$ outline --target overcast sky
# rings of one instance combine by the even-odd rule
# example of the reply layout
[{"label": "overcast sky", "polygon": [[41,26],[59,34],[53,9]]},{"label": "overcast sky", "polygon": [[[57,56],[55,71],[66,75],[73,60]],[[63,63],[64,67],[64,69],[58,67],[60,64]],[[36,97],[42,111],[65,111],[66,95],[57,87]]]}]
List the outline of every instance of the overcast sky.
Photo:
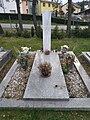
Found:
[{"label": "overcast sky", "polygon": [[[84,0],[72,0],[72,2],[79,2]],[[67,2],[69,0],[61,0],[63,4]]]}]

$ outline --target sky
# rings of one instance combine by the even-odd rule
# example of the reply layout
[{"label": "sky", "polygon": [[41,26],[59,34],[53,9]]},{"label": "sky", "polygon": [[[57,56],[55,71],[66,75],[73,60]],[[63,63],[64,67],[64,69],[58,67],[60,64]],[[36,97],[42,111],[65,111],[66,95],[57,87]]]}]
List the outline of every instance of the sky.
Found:
[{"label": "sky", "polygon": [[[72,0],[72,2],[80,2],[84,0],[82,0]],[[67,2],[69,0],[61,0],[63,4]]]}]

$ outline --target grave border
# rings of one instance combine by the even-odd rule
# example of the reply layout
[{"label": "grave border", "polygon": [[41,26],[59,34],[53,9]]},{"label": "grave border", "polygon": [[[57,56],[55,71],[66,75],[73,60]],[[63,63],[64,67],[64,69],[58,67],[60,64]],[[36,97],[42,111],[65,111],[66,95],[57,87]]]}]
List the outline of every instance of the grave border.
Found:
[{"label": "grave border", "polygon": [[[57,109],[62,110],[90,110],[90,98],[70,98],[69,101],[52,100],[27,100],[21,99],[23,100],[10,99],[4,98],[0,98],[0,108],[33,108],[37,109],[35,108],[40,109],[48,109],[59,110]],[[75,66],[78,64],[80,64],[81,65],[77,58],[76,57],[75,55],[75,59],[76,61],[74,62]],[[16,65],[16,60],[8,73],[10,72],[13,66],[16,66],[13,68],[17,67]],[[11,76],[6,75],[6,78],[5,76],[4,81],[6,80],[7,76],[9,77]],[[86,72],[83,67],[81,68]],[[59,55],[61,52],[58,52]],[[15,70],[14,68],[13,72],[14,74],[14,70]],[[79,72],[80,72],[80,71],[78,68]],[[0,85],[1,87],[1,83]],[[1,88],[0,90],[1,92]]]}]

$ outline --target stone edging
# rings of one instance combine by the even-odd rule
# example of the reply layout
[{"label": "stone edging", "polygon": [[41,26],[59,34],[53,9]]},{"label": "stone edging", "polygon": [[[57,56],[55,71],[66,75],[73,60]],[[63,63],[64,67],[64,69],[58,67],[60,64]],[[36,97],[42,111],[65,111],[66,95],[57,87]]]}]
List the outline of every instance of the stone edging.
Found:
[{"label": "stone edging", "polygon": [[8,84],[8,83],[10,80],[16,69],[18,65],[17,63],[17,59],[12,66],[9,71],[6,75],[3,80],[0,84],[0,97],[1,97],[5,89]]},{"label": "stone edging", "polygon": [[90,98],[70,98],[70,100],[68,101],[63,101],[55,100],[51,101],[49,100],[41,101],[37,100],[39,101],[27,100],[21,100],[9,99],[4,98],[0,99],[0,108],[35,108],[39,109],[37,108],[42,109],[53,109],[57,110],[55,109],[66,110],[90,110]]}]

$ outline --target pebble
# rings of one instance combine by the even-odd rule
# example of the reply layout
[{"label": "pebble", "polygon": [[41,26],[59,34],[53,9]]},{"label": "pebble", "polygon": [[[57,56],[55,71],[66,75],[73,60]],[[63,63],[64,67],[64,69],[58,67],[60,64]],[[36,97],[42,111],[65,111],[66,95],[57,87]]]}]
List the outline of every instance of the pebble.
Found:
[{"label": "pebble", "polygon": [[[27,81],[31,70],[31,67],[29,68],[25,71],[23,69],[22,70],[20,66],[18,66],[15,72],[7,86],[2,97],[7,98],[21,99],[23,97],[23,93],[25,90]],[[32,60],[32,57],[31,60],[32,65],[34,60],[34,55]]]}]

